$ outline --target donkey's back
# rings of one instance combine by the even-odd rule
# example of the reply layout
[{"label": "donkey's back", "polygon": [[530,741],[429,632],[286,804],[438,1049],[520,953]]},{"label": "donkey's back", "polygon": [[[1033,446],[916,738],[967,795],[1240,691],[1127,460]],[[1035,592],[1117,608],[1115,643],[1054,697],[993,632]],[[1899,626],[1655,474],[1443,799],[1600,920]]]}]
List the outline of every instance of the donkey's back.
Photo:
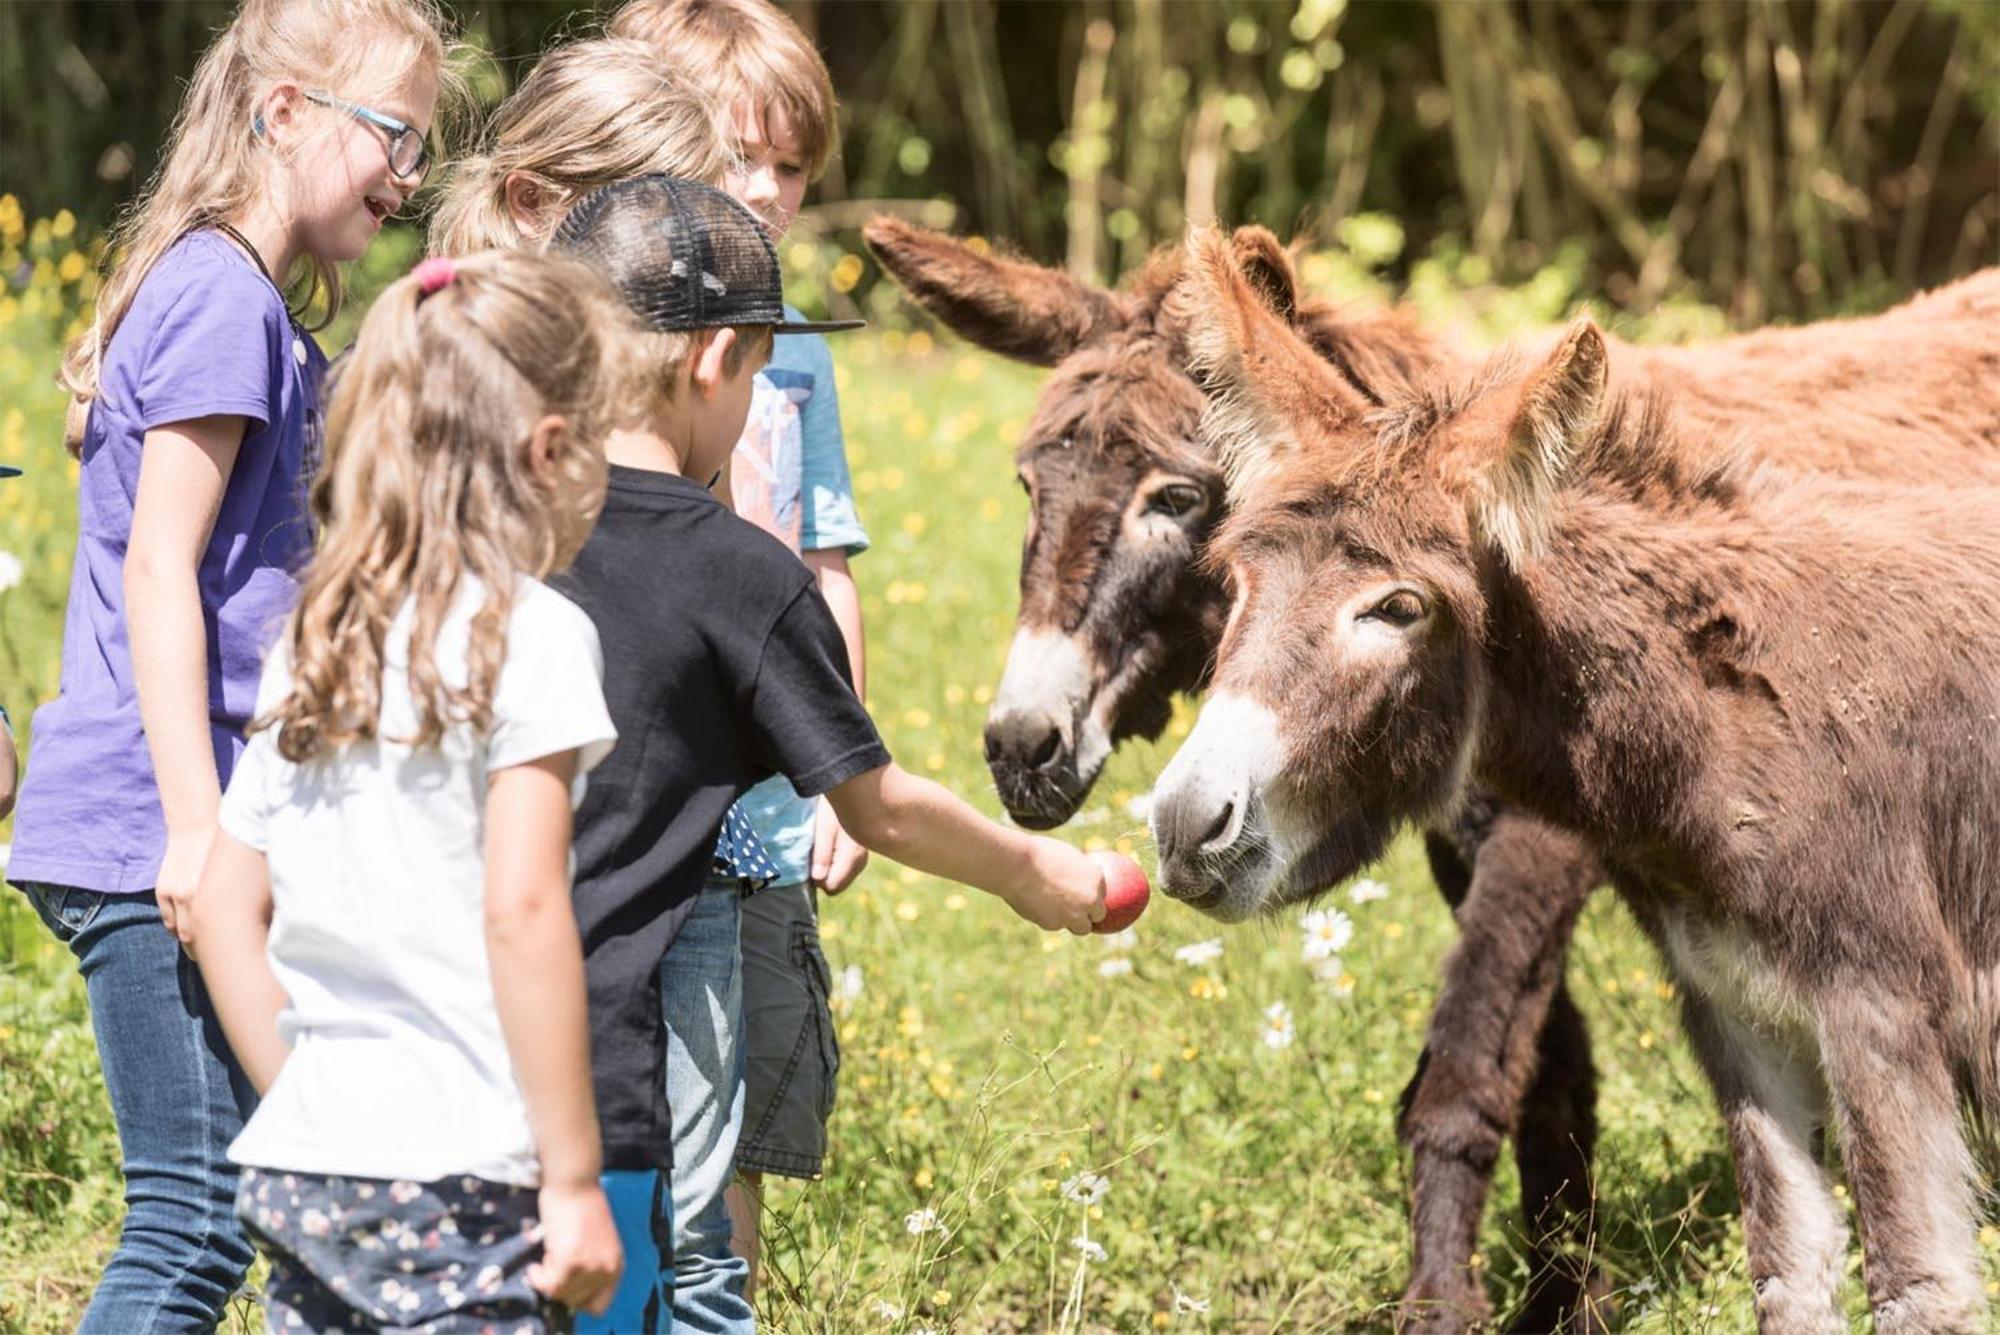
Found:
[{"label": "donkey's back", "polygon": [[1748,442],[1762,458],[1794,468],[1853,477],[1892,478],[1900,482],[1955,484],[1971,479],[2000,480],[2000,268],[1989,268],[1878,314],[1768,329],[1697,347],[1625,347],[1614,360],[1614,376],[1627,385],[1645,384],[1668,393],[1686,426],[1721,443]]}]

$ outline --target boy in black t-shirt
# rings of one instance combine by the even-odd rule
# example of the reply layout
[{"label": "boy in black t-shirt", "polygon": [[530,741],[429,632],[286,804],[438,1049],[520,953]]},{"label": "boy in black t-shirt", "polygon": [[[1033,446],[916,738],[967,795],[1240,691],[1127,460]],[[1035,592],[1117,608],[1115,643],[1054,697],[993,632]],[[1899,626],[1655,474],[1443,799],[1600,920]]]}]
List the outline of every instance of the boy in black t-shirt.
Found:
[{"label": "boy in black t-shirt", "polygon": [[[575,206],[551,242],[604,270],[653,334],[653,409],[644,428],[615,431],[607,443],[610,483],[599,523],[561,587],[591,615],[603,642],[606,698],[621,742],[593,774],[576,820],[575,894],[590,993],[592,1056],[607,1175],[651,1174],[651,1209],[644,1208],[647,1178],[612,1194],[651,1218],[621,1217],[621,1232],[647,1243],[668,1235],[656,1173],[671,1166],[657,972],[662,957],[701,890],[724,813],[749,786],[772,774],[785,774],[803,797],[826,793],[843,825],[861,844],[905,864],[994,893],[1037,926],[1087,933],[1104,912],[1103,878],[1092,860],[1064,843],[999,827],[935,784],[896,767],[852,688],[845,646],[808,570],[778,541],[734,515],[706,490],[740,437],[755,375],[776,333],[846,327],[785,322],[777,258],[755,217],[723,192],[657,175],[603,188]],[[630,1275],[609,1315],[578,1329],[634,1331],[646,1281]]]}]

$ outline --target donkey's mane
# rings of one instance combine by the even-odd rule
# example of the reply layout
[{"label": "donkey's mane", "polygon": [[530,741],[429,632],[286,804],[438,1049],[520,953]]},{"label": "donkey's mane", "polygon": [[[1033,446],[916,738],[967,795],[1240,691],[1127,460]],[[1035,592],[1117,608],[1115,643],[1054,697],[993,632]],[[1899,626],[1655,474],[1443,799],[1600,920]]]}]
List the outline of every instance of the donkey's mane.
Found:
[{"label": "donkey's mane", "polygon": [[[1668,498],[1730,506],[1740,503],[1752,478],[1776,475],[1780,470],[1756,463],[1744,439],[1692,439],[1668,392],[1657,388],[1610,388],[1584,439],[1576,443],[1565,471],[1570,478],[1607,486],[1635,498],[1656,501]],[[1497,352],[1470,376],[1436,376],[1417,384],[1370,416],[1378,447],[1370,467],[1412,467],[1423,455],[1427,439],[1481,401],[1519,382],[1530,368],[1520,349],[1506,348]]]}]

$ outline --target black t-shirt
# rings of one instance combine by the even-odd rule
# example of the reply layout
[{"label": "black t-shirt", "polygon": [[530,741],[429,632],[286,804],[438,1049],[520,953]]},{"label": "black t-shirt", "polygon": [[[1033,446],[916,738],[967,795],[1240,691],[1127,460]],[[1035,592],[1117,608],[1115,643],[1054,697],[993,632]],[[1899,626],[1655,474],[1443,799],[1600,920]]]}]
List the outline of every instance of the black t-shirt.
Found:
[{"label": "black t-shirt", "polygon": [[613,466],[602,516],[571,571],[553,582],[591,615],[603,644],[606,700],[620,737],[612,753],[592,774],[576,819],[574,896],[585,956],[592,1036],[592,1065],[607,1168],[670,1168],[671,1132],[664,1091],[665,1049],[658,984],[660,960],[701,893],[724,814],[745,790],[773,774],[785,774],[802,796],[816,796],[891,759],[853,689],[845,645],[808,569],[783,544],[731,513],[703,488],[679,476]]}]

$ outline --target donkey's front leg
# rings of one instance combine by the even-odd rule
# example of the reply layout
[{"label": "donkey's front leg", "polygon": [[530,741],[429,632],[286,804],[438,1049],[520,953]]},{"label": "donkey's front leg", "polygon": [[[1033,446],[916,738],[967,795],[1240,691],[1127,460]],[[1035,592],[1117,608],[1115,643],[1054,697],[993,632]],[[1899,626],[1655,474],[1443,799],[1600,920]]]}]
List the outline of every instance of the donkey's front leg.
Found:
[{"label": "donkey's front leg", "polygon": [[1974,1166],[1965,1143],[1948,1056],[1939,1032],[1936,1000],[1911,995],[1904,979],[1941,976],[1947,971],[1909,968],[1892,984],[1884,978],[1841,978],[1817,1000],[1820,1043],[1839,1123],[1843,1156],[1861,1224],[1869,1298],[1879,1335],[1955,1335],[1988,1329],[1975,1240]]},{"label": "donkey's front leg", "polygon": [[1807,1037],[1794,1035],[1794,1041],[1744,1024],[1720,1011],[1683,979],[1683,1021],[1712,1084],[1726,1128],[1735,1165],[1759,1329],[1762,1335],[1844,1335],[1848,1328],[1838,1297],[1848,1232],[1843,1211],[1830,1192],[1813,1145],[1826,1113],[1826,1100]]},{"label": "donkey's front leg", "polygon": [[[1535,1152],[1524,1165],[1524,1202],[1535,1230],[1577,1222],[1573,1204],[1588,1199],[1587,1177],[1595,1124],[1587,1092],[1594,1088],[1580,1017],[1570,1010],[1552,1051],[1543,1048],[1551,999],[1560,983],[1563,957],[1577,914],[1601,874],[1595,860],[1571,838],[1525,816],[1502,811],[1476,849],[1475,871],[1458,910],[1462,938],[1447,960],[1422,1064],[1404,1096],[1398,1131],[1412,1154],[1413,1269],[1398,1319],[1404,1331],[1445,1332],[1465,1330],[1483,1320],[1489,1309],[1473,1259],[1483,1208],[1503,1140],[1517,1128],[1529,1086],[1548,1086],[1549,1098],[1536,1100],[1552,1120],[1536,1129]],[[1576,1309],[1587,1284],[1581,1271],[1540,1285],[1530,1323]]]}]

